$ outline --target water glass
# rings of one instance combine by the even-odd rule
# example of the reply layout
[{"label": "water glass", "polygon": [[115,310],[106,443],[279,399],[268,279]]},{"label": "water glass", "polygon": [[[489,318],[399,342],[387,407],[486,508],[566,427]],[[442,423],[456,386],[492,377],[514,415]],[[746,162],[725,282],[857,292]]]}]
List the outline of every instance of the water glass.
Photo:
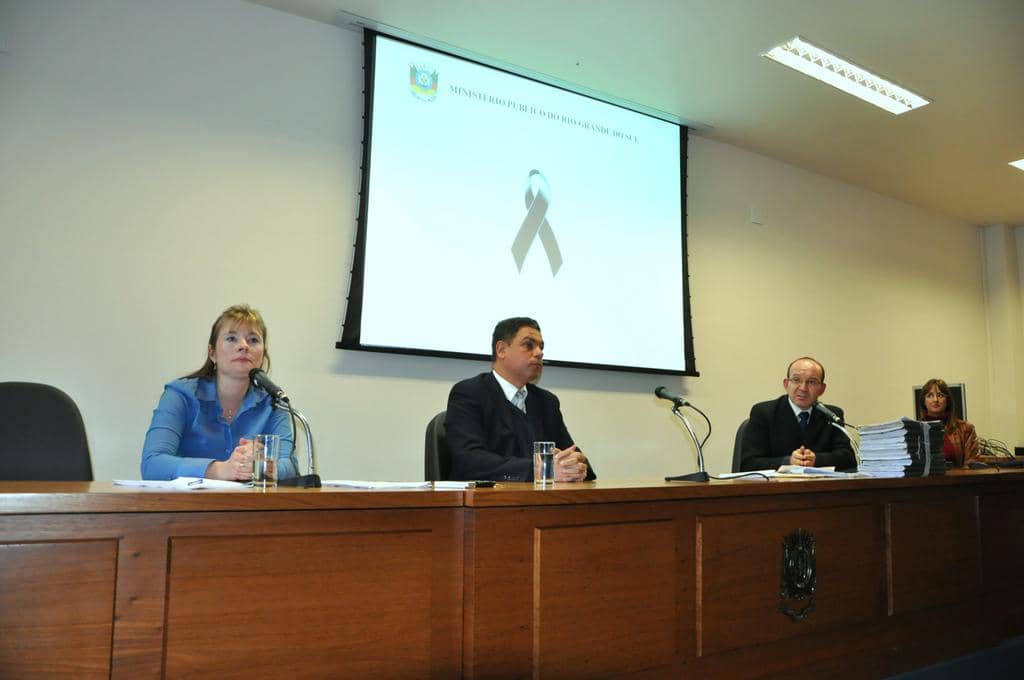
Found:
[{"label": "water glass", "polygon": [[535,486],[549,486],[553,484],[555,479],[555,470],[554,466],[555,450],[555,442],[549,441],[537,441],[533,443],[534,461],[534,482]]},{"label": "water glass", "polygon": [[252,442],[252,464],[253,474],[252,479],[254,487],[262,489],[276,487],[278,479],[278,462],[280,443],[280,436],[276,434],[257,434],[251,436]]}]

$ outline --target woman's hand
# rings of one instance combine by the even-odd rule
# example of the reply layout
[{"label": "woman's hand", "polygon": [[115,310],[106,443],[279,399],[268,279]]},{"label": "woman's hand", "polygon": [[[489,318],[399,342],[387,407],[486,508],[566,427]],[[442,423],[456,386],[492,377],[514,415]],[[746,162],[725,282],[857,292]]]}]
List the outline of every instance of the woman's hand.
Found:
[{"label": "woman's hand", "polygon": [[213,461],[206,470],[206,477],[213,479],[248,482],[252,480],[252,440],[242,438],[228,459],[224,461]]}]

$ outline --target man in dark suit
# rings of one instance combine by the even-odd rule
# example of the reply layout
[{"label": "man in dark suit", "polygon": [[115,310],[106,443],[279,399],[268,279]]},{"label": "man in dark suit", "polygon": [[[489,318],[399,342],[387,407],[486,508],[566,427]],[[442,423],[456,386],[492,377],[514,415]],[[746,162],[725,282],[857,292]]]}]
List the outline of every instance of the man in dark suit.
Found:
[{"label": "man in dark suit", "polygon": [[595,475],[583,453],[577,449],[565,425],[556,395],[533,384],[542,373],[544,342],[537,321],[524,317],[516,317],[498,322],[492,336],[492,371],[459,382],[450,391],[445,422],[446,441],[451,457],[451,478],[457,480],[531,481],[533,477],[533,441],[555,441],[555,482],[594,480]]},{"label": "man in dark suit", "polygon": [[[756,404],[752,407],[741,445],[741,471],[774,469],[782,465],[789,465],[825,467],[833,466],[838,470],[856,469],[856,460],[849,439],[829,423],[827,417],[813,407],[826,388],[823,365],[811,357],[801,357],[790,364],[783,385],[787,393],[777,399]],[[828,408],[842,418],[843,410],[830,404]]]}]

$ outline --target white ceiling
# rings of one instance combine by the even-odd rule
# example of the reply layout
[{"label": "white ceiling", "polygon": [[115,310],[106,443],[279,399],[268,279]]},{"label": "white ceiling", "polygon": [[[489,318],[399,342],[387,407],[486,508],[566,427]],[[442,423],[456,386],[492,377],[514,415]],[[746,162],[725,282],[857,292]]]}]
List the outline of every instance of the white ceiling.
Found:
[{"label": "white ceiling", "polygon": [[[1006,164],[1024,157],[1024,0],[586,0],[251,0],[256,3],[326,23],[334,23],[339,10],[679,116],[708,126],[697,133],[978,225],[997,224],[1024,225],[1024,173]],[[797,34],[925,96],[934,103],[897,117],[759,56],[764,50]]]}]

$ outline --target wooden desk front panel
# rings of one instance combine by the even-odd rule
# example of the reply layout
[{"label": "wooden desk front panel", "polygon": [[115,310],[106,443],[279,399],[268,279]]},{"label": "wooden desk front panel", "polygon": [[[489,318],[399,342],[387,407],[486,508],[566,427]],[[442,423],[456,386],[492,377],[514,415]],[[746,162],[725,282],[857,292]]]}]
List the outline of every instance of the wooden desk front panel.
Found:
[{"label": "wooden desk front panel", "polygon": [[[477,509],[467,520],[467,564],[464,667],[467,677],[683,677],[716,677],[743,667],[752,672],[794,672],[811,661],[828,661],[848,652],[857,641],[851,636],[836,646],[837,632],[865,627],[886,617],[886,551],[883,505],[873,498],[856,502],[841,494],[822,494],[791,498],[715,500]],[[818,588],[815,613],[796,623],[779,612],[783,536],[801,527],[813,533],[817,541]]]},{"label": "wooden desk front panel", "polygon": [[[512,507],[479,507],[467,516],[464,669],[467,677],[730,677],[791,676],[881,677],[977,648],[979,548],[976,500],[1003,508],[1009,500],[987,500],[982,489],[947,485],[937,488],[880,489],[725,498],[680,499],[655,502],[570,503]],[[811,532],[816,540],[817,583],[814,612],[796,622],[780,612],[782,540],[798,528]],[[999,536],[1015,531],[1003,524]]]},{"label": "wooden desk front panel", "polygon": [[0,516],[0,677],[46,676],[91,677],[275,677],[298,674],[304,677],[457,677],[461,671],[462,510],[446,509],[265,512]]},{"label": "wooden desk front panel", "polygon": [[[445,495],[300,492],[267,495],[138,494],[88,489],[49,493],[39,485],[0,493],[0,677],[320,676],[483,677],[732,677],[744,676],[883,677],[1024,633],[1024,528],[1023,474],[948,479],[786,484],[580,485],[556,492],[534,491],[529,484],[454,498]],[[815,611],[805,621],[791,622],[778,612],[782,537],[800,527],[817,539],[818,586]]]},{"label": "wooden desk front panel", "polygon": [[[3,646],[15,652],[0,659],[0,677],[119,677],[159,677],[161,666],[167,539],[163,515],[62,514],[58,515],[0,515],[0,578],[3,582],[0,611]],[[31,652],[37,644],[42,648],[39,655]]]},{"label": "wooden desk front panel", "polygon": [[890,503],[891,579],[890,613],[896,615],[976,599],[979,588],[978,521],[975,496],[966,489],[949,488],[925,491]]},{"label": "wooden desk front panel", "polygon": [[114,592],[116,571],[117,543],[115,539],[87,539],[62,542],[16,543],[0,543],[0,677],[42,677],[65,676],[83,678],[107,678],[110,674],[110,651],[113,628]]},{"label": "wooden desk front panel", "polygon": [[[737,511],[702,515],[699,519],[699,551],[698,656],[708,656],[734,649],[799,638],[805,647],[817,647],[830,631],[880,619],[885,614],[885,549],[882,508],[877,504],[863,504],[796,508],[776,507],[737,507]],[[809,532],[815,540],[816,582],[812,609],[803,620],[794,620],[781,611],[783,539],[799,529]],[[812,606],[811,598],[786,600],[787,607],[800,612]]]},{"label": "wooden desk front panel", "polygon": [[501,508],[477,510],[467,520],[467,561],[473,565],[467,572],[465,595],[465,639],[464,666],[466,677],[616,677],[633,674],[661,677],[679,674],[682,658],[692,654],[694,615],[694,511],[684,503],[629,503],[554,507]]},{"label": "wooden desk front panel", "polygon": [[981,533],[984,622],[987,635],[1000,638],[1018,634],[1024,629],[1024,494],[1019,491],[1005,490],[998,493],[983,495],[979,500],[979,510]]}]

